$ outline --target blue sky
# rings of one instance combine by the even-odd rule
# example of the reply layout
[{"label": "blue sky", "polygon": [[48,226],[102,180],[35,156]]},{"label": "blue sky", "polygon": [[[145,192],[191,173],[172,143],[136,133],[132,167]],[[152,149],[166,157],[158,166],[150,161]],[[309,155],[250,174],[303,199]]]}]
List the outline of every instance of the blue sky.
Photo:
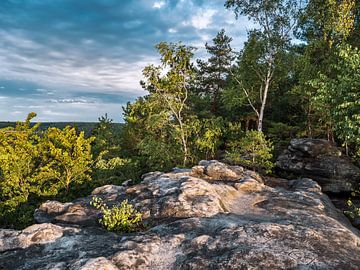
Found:
[{"label": "blue sky", "polygon": [[122,106],[140,96],[145,94],[139,84],[142,69],[148,64],[158,62],[158,56],[154,46],[161,41],[180,41],[198,48],[196,57],[202,58],[206,56],[204,48],[205,42],[209,42],[223,27],[234,40],[232,45],[236,50],[241,47],[246,38],[246,30],[252,27],[245,17],[236,21],[233,13],[224,8],[224,0],[43,0],[0,0],[0,121],[23,120],[30,110],[38,113],[37,121],[97,121],[98,117],[106,113],[117,122],[122,122]]}]

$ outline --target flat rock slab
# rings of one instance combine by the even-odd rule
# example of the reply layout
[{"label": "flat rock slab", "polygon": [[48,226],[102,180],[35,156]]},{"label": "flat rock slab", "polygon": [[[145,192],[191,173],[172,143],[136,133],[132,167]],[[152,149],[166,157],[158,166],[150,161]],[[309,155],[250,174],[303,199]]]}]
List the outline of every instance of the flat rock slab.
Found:
[{"label": "flat rock slab", "polygon": [[[52,202],[45,203],[37,212],[39,219],[54,222],[58,224],[45,223],[34,225],[22,231],[0,230],[0,269],[81,269],[85,270],[102,269],[280,269],[360,269],[360,234],[334,206],[315,181],[307,178],[289,181],[285,184],[283,179],[270,179],[263,181],[260,176],[248,171],[226,165],[216,164],[225,170],[216,169],[207,175],[209,163],[203,162],[193,170],[178,170],[166,174],[157,172],[146,175],[142,183],[131,187],[103,186],[93,191],[93,195],[100,196],[110,205],[117,203],[126,197],[144,214],[145,221],[152,226],[147,231],[123,235],[109,232],[88,222],[73,223],[57,219],[75,208],[70,205],[80,205],[79,215],[88,218],[96,215],[88,204],[91,196],[63,205]],[[271,186],[262,183],[271,182]],[[223,175],[216,178],[219,173]]]}]

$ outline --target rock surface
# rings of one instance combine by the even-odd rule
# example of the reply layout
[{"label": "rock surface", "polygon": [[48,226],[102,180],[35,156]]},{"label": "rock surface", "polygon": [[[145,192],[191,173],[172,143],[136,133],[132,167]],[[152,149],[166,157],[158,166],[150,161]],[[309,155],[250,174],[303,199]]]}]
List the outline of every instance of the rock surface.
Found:
[{"label": "rock surface", "polygon": [[[360,236],[358,231],[351,226],[343,215],[336,209],[317,183],[310,179],[304,178],[290,181],[272,178],[262,179],[259,175],[239,167],[233,167],[214,161],[202,162],[191,170],[176,170],[170,173],[155,172],[145,175],[142,183],[134,186],[106,186],[95,189],[92,195],[66,204],[55,202],[46,202],[35,213],[37,221],[46,223],[34,225],[22,231],[0,230],[0,269],[80,269],[84,270],[103,269],[284,269],[360,269]],[[115,204],[126,198],[144,214],[144,218],[149,227],[146,231],[122,235],[109,232],[99,227],[96,222],[99,213],[88,205],[93,195],[101,197],[110,205]]]},{"label": "rock surface", "polygon": [[360,169],[351,163],[351,162],[348,158],[343,156],[341,152],[334,144],[325,140],[313,139],[293,139],[290,143],[290,145],[287,150],[278,157],[276,165],[284,171],[290,172],[301,177],[308,177],[318,182],[321,186],[324,192],[338,193],[351,192],[353,186],[354,186],[360,182]]}]

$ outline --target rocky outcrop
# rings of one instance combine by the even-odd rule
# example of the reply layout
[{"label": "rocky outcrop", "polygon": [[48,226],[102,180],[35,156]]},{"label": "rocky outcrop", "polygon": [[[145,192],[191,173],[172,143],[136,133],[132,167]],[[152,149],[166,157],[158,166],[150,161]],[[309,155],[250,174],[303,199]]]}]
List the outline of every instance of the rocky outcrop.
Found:
[{"label": "rocky outcrop", "polygon": [[[255,173],[239,167],[228,166],[217,161],[202,162],[191,170],[176,170],[170,173],[155,172],[145,175],[142,183],[134,186],[106,186],[95,189],[91,196],[70,203],[46,202],[35,213],[37,221],[46,223],[34,225],[22,231],[0,230],[0,269],[162,269],[360,269],[360,235],[334,206],[315,181],[307,178],[288,181],[274,178],[263,179]],[[130,234],[119,234],[108,232],[97,225],[98,212],[89,205],[92,195],[100,196],[110,205],[115,204],[126,198],[139,210],[143,213],[147,227],[146,231]]]},{"label": "rocky outcrop", "polygon": [[321,186],[324,192],[339,193],[350,192],[354,186],[360,182],[360,169],[351,163],[348,157],[343,156],[340,150],[332,143],[325,140],[313,139],[294,139],[290,142],[290,146],[278,158],[276,164],[278,167],[284,171],[289,172],[301,177],[308,177],[318,182]]}]

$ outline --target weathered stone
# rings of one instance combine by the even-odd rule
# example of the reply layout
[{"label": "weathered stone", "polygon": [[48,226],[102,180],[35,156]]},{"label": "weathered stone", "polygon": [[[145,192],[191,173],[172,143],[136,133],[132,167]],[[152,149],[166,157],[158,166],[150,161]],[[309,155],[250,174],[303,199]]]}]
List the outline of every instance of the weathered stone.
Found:
[{"label": "weathered stone", "polygon": [[239,190],[251,192],[261,191],[264,187],[264,185],[260,185],[258,181],[249,177],[246,177],[238,183],[237,183],[234,185],[237,190]]},{"label": "weathered stone", "polygon": [[288,150],[278,157],[276,164],[280,169],[297,175],[301,177],[308,177],[318,182],[322,187],[323,191],[335,193],[349,192],[352,190],[353,186],[360,182],[360,169],[351,163],[350,159],[342,155],[338,148],[328,141],[311,139],[295,139],[290,142]]},{"label": "weathered stone", "polygon": [[242,178],[244,172],[244,168],[240,166],[230,166],[216,160],[206,161],[207,160],[203,160],[199,162],[199,166],[197,166],[193,167],[192,171],[193,175],[208,179],[209,180],[215,180],[219,181],[223,180],[228,181],[236,181]]},{"label": "weathered stone", "polygon": [[98,257],[100,258],[91,259],[86,262],[80,269],[81,270],[118,270],[118,269],[112,262],[107,259],[103,257]]},{"label": "weathered stone", "polygon": [[[262,184],[260,176],[253,172],[245,170],[239,180],[214,180],[205,175],[203,179],[195,177],[191,170],[167,173],[148,174],[142,183],[125,189],[107,186],[98,189],[92,193],[100,196],[109,204],[118,203],[127,196],[131,203],[142,212],[151,226],[146,231],[129,234],[114,234],[100,228],[85,226],[74,228],[63,225],[40,224],[30,227],[23,231],[0,230],[0,269],[74,269],[90,270],[96,269],[246,269],[360,269],[360,234],[334,206],[315,181],[305,178],[288,181],[286,185],[283,180],[265,179],[265,183],[271,181],[272,187]],[[61,215],[73,206],[90,200],[91,196],[66,205],[66,206],[56,204],[48,211],[55,220],[55,209],[59,209]],[[83,203],[83,207],[90,207]]]},{"label": "weathered stone", "polygon": [[28,227],[22,231],[18,231],[5,229],[0,229],[0,252],[3,252],[11,250],[24,249],[30,246],[37,244],[45,244],[53,242],[62,237],[65,231],[75,231],[71,228],[66,228],[52,224],[45,223],[43,224],[39,224]]},{"label": "weathered stone", "polygon": [[[95,226],[99,217],[99,211],[90,206],[90,202],[91,198],[83,199],[73,203],[67,203],[63,204],[55,201],[48,201],[44,203],[35,211],[34,216],[35,221],[39,223],[50,222],[55,223],[59,223],[74,224],[88,226]],[[111,193],[108,194],[111,196]]]},{"label": "weathered stone", "polygon": [[299,151],[309,156],[314,157],[321,155],[341,156],[342,155],[341,151],[337,148],[335,144],[326,140],[318,139],[311,139],[305,138],[303,139],[295,139],[291,140],[289,148],[290,151],[295,151],[293,152]]}]

